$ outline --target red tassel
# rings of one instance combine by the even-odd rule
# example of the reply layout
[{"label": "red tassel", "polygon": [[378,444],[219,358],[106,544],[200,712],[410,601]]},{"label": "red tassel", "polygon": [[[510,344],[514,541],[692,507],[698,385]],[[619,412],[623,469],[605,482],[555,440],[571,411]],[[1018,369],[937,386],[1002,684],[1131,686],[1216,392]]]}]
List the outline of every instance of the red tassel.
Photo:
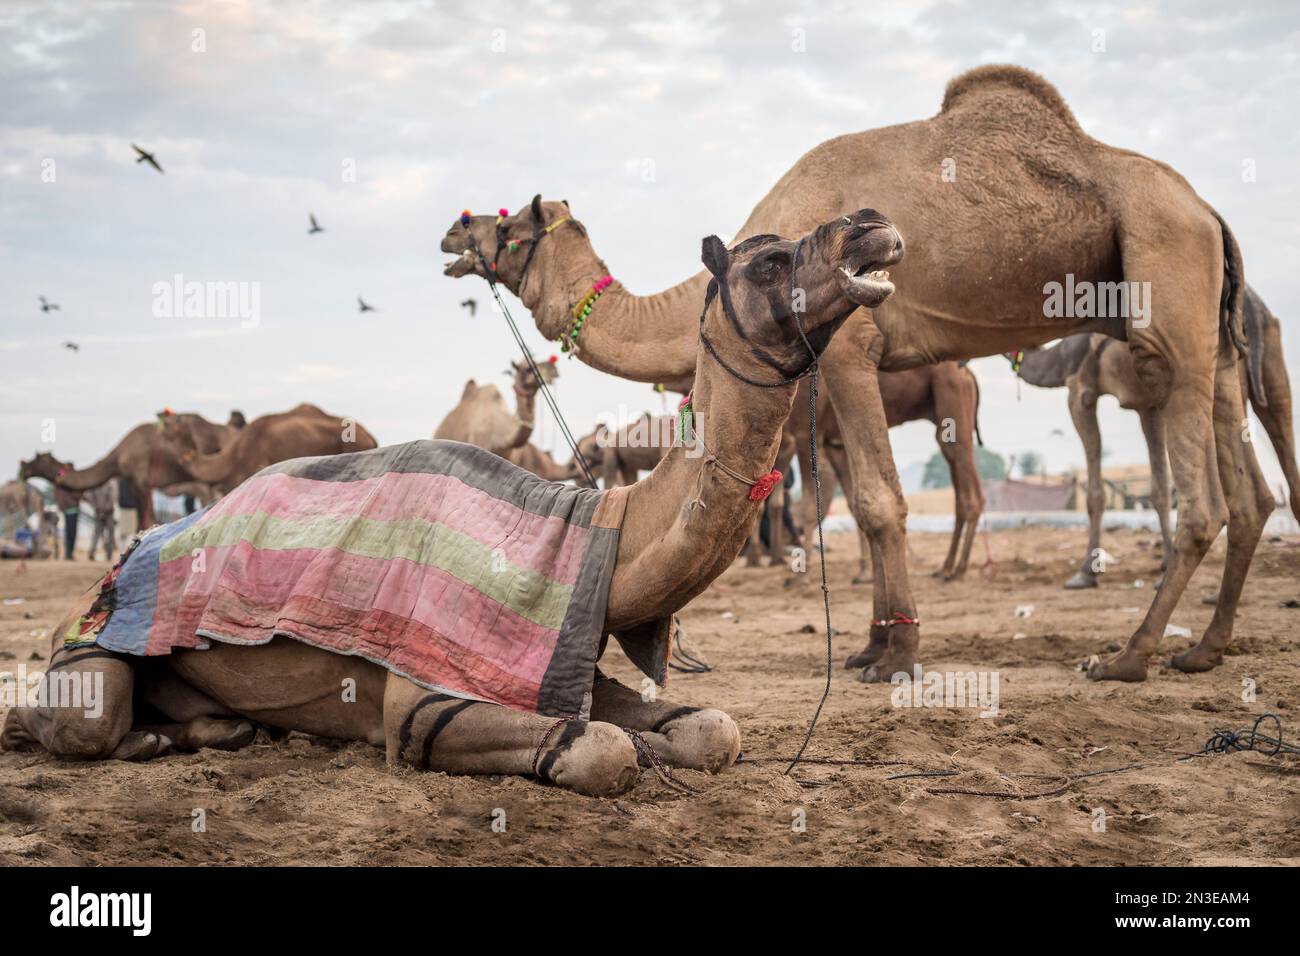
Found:
[{"label": "red tassel", "polygon": [[775,469],[761,478],[750,487],[749,499],[756,502],[763,501],[767,499],[773,489],[783,478],[781,471]]}]

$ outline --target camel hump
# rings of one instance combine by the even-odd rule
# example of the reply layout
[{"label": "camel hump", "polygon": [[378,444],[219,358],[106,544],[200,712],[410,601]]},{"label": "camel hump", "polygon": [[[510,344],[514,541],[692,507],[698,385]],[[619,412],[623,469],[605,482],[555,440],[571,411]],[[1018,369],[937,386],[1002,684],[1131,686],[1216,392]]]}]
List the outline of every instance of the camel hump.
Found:
[{"label": "camel hump", "polygon": [[948,82],[940,112],[948,112],[962,99],[983,91],[1010,90],[1024,94],[1036,99],[1071,127],[1082,131],[1073,113],[1055,86],[1038,74],[1024,68],[1013,65],[994,64],[978,67],[961,74]]}]

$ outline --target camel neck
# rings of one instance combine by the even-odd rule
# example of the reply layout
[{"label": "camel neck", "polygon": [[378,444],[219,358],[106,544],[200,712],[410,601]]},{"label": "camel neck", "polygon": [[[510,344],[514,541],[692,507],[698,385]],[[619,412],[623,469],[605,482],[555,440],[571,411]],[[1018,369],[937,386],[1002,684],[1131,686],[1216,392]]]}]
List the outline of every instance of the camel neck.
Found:
[{"label": "camel neck", "polygon": [[56,485],[79,491],[88,490],[98,487],[117,475],[119,471],[119,465],[116,448],[110,454],[86,469],[79,469],[64,467],[61,472],[57,468],[54,474],[41,475]]},{"label": "camel neck", "polygon": [[[706,271],[655,295],[641,296],[633,294],[617,279],[604,289],[581,328],[577,342],[579,359],[596,369],[630,380],[658,383],[688,383],[695,366],[698,323],[708,279]],[[582,233],[566,229],[555,232],[538,251],[519,294],[544,336],[555,342],[568,333],[573,320],[571,309],[609,270]]]},{"label": "camel neck", "polygon": [[763,504],[750,498],[750,484],[770,473],[778,453],[783,425],[790,413],[796,386],[761,389],[737,381],[702,352],[697,360],[692,404],[698,441],[687,446],[676,445],[648,477],[630,488],[608,614],[611,630],[662,617],[679,609],[711,583],[736,558]]}]

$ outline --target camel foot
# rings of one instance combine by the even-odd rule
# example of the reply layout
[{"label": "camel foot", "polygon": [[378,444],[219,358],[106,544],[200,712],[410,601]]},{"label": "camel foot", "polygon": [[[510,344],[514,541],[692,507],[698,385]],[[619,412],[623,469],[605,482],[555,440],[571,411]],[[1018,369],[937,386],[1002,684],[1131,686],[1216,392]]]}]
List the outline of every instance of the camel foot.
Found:
[{"label": "camel foot", "polygon": [[1079,571],[1064,584],[1064,589],[1080,589],[1095,588],[1099,586],[1095,576]]},{"label": "camel foot", "polygon": [[18,718],[18,711],[15,707],[8,712],[3,727],[0,731],[0,750],[11,752],[27,752],[40,749],[39,742],[23,727]]},{"label": "camel foot", "polygon": [[888,636],[873,636],[865,648],[847,659],[844,665],[846,669],[854,670],[864,668],[873,664],[883,656],[888,647]]},{"label": "camel foot", "polygon": [[1114,680],[1129,682],[1144,682],[1147,675],[1147,665],[1145,659],[1125,649],[1104,662],[1095,657],[1089,663],[1087,674],[1088,678],[1095,681]]},{"label": "camel foot", "polygon": [[904,673],[910,680],[914,675],[916,663],[915,654],[910,650],[895,647],[890,649],[874,663],[868,666],[857,676],[857,680],[864,683],[889,683],[895,674]]},{"label": "camel foot", "polygon": [[1186,651],[1173,656],[1170,663],[1175,668],[1186,673],[1198,673],[1208,671],[1224,662],[1222,650],[1209,649],[1203,642]]},{"label": "camel foot", "polygon": [[144,731],[131,731],[126,734],[110,755],[111,759],[127,761],[144,761],[163,755],[171,749],[172,740],[165,735]]},{"label": "camel foot", "polygon": [[637,751],[627,736],[618,726],[601,721],[578,724],[574,734],[560,733],[537,765],[541,775],[553,783],[587,796],[610,797],[625,793],[635,785],[639,775]]},{"label": "camel foot", "polygon": [[666,723],[656,732],[666,738],[666,744],[659,753],[669,765],[716,774],[732,765],[738,756],[740,748],[740,736],[738,728],[730,716],[718,709],[704,709],[685,714]]},{"label": "camel foot", "polygon": [[176,737],[175,746],[178,750],[193,751],[206,748],[228,751],[239,750],[251,743],[256,737],[257,728],[251,721],[198,717],[183,725]]}]

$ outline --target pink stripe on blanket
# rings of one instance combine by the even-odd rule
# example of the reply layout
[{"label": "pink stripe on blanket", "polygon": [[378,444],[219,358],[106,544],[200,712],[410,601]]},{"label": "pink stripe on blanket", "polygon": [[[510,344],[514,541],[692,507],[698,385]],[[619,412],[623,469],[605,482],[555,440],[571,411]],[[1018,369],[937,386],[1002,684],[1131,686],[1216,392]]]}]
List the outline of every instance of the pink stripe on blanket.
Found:
[{"label": "pink stripe on blanket", "polygon": [[[205,641],[194,634],[200,627],[239,640],[266,640],[277,627],[299,632],[299,624],[329,639],[312,641],[352,654],[360,647],[366,656],[391,662],[407,647],[402,635],[373,630],[370,613],[408,619],[429,631],[449,659],[464,658],[470,671],[476,658],[524,682],[539,684],[555,647],[558,632],[530,621],[442,570],[399,559],[388,560],[316,549],[259,551],[243,540],[234,546],[203,549],[203,572],[194,572],[190,557],[163,562],[159,570],[157,607],[174,607],[172,614],[159,616],[149,634],[147,654],[167,653],[172,648],[200,646]],[[326,616],[295,621],[293,607],[305,603]],[[436,679],[407,671],[413,677],[437,684]]]},{"label": "pink stripe on blanket", "polygon": [[[351,482],[320,481],[281,474],[264,475],[242,483],[201,518],[196,528],[217,518],[262,512],[277,518],[306,521],[321,516],[348,518],[360,516],[379,521],[399,521],[419,518],[421,514],[437,515],[437,522],[490,548],[500,548],[506,561],[520,567],[546,566],[547,577],[569,584],[576,583],[587,535],[560,517],[546,517],[523,511],[510,503],[472,487],[454,477],[443,475],[391,473]],[[447,497],[456,503],[454,507],[445,507]]]}]

